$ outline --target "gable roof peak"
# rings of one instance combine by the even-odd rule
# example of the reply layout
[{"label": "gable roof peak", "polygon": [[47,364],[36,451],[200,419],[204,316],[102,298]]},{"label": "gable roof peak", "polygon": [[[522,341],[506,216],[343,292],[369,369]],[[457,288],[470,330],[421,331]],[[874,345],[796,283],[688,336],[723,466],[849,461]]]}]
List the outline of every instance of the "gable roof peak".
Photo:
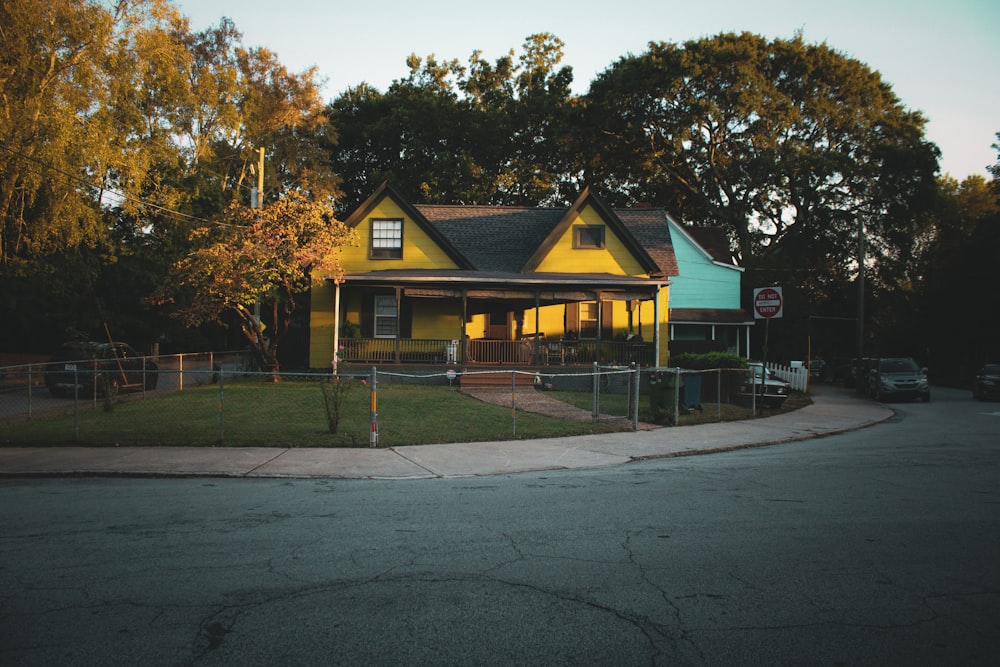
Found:
[{"label": "gable roof peak", "polygon": [[371,214],[374,209],[385,199],[390,199],[428,236],[433,240],[436,245],[459,267],[465,269],[475,269],[473,265],[458,249],[450,240],[445,237],[435,225],[431,222],[387,181],[383,181],[378,187],[344,222],[349,227],[356,227]]}]

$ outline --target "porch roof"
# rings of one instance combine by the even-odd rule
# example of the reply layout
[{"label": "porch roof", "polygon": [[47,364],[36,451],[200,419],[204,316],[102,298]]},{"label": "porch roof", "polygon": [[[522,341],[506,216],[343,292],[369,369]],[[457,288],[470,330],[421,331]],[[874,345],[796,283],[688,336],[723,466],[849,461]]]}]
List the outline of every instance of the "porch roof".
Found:
[{"label": "porch roof", "polygon": [[706,324],[729,325],[754,325],[756,319],[749,313],[742,309],[709,309],[687,308],[669,308],[669,321],[673,324]]},{"label": "porch roof", "polygon": [[511,298],[525,298],[537,294],[546,300],[593,300],[599,292],[602,298],[615,300],[632,299],[644,300],[653,298],[659,288],[668,285],[670,281],[665,278],[647,278],[600,273],[556,273],[552,272],[522,273],[494,271],[467,271],[451,269],[391,269],[344,275],[342,281],[346,286],[403,287],[410,296],[447,297],[460,297],[463,293],[474,298],[481,296],[495,296]]}]

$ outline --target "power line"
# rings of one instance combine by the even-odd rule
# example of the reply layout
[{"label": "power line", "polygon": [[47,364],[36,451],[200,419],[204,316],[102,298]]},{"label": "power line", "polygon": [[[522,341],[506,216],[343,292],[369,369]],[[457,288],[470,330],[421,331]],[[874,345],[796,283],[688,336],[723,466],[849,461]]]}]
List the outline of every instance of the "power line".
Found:
[{"label": "power line", "polygon": [[149,209],[170,216],[196,222],[221,225],[226,224],[177,211],[139,197],[134,196],[113,188],[92,183],[76,175],[72,174],[32,156],[28,156],[15,150],[0,141],[0,149],[23,160],[27,161],[44,170],[53,172],[99,195],[106,194],[117,198],[120,205],[123,201],[131,201]]}]

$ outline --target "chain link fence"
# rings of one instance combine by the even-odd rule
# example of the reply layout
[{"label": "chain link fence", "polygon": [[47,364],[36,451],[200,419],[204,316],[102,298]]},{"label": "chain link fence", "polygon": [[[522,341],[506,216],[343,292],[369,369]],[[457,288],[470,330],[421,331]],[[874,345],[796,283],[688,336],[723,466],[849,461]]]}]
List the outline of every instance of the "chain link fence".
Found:
[{"label": "chain link fence", "polygon": [[[317,446],[394,446],[425,443],[554,436],[640,428],[642,424],[674,425],[745,418],[781,408],[787,395],[773,396],[751,382],[754,375],[746,369],[685,370],[593,365],[593,369],[519,370],[402,369],[397,366],[341,368],[341,373],[275,373],[253,371],[244,352],[143,357],[107,367],[85,360],[0,367],[0,445],[159,445],[304,447]],[[470,398],[484,397],[495,406],[475,408]]]}]

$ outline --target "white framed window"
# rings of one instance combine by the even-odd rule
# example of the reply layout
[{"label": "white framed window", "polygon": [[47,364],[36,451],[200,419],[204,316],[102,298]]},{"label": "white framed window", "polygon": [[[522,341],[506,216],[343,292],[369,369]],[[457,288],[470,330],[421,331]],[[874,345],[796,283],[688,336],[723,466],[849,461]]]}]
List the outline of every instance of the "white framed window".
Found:
[{"label": "white framed window", "polygon": [[398,316],[396,299],[394,295],[375,295],[374,304],[374,334],[376,338],[395,338],[398,328]]},{"label": "white framed window", "polygon": [[403,255],[402,244],[403,220],[399,219],[380,219],[376,218],[371,220],[371,236],[370,259],[402,259]]}]

